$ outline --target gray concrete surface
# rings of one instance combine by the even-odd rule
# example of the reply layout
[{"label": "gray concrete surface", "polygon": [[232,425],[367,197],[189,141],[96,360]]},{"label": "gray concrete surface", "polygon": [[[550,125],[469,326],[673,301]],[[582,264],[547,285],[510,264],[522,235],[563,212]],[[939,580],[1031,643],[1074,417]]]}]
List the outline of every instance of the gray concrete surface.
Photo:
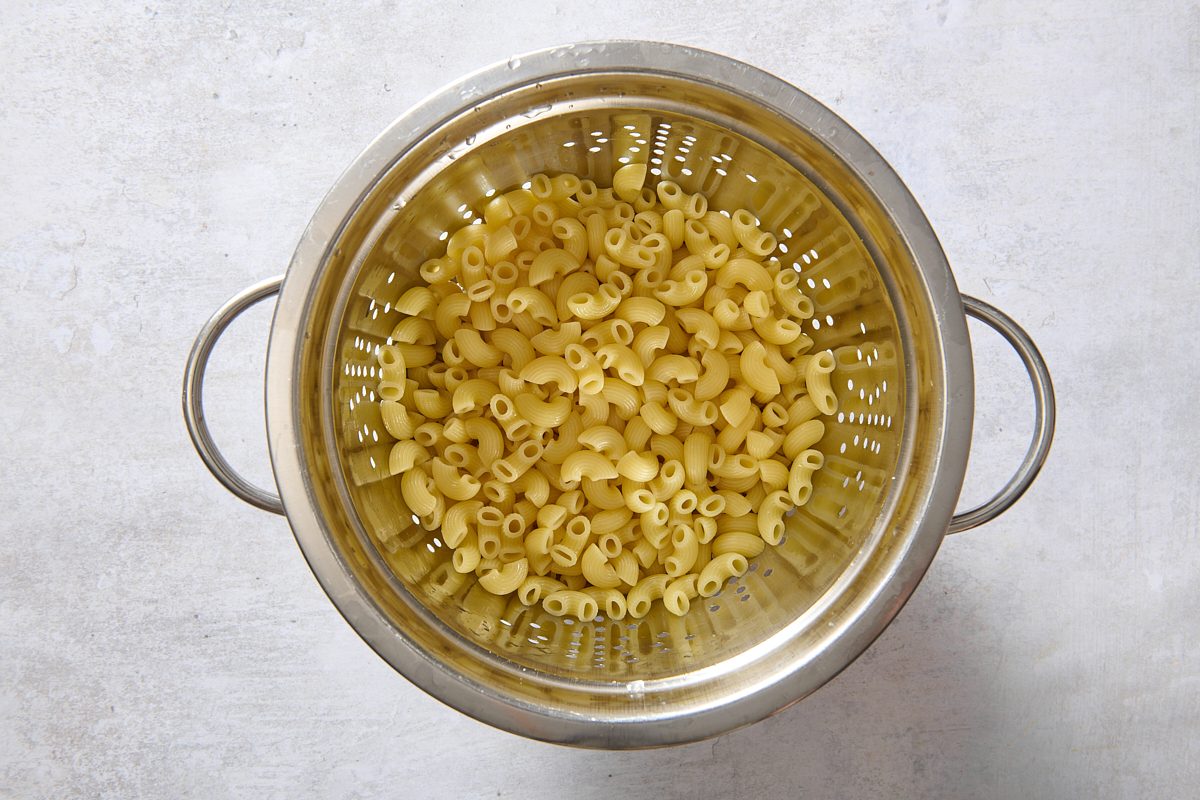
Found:
[{"label": "gray concrete surface", "polygon": [[[1195,2],[791,2],[662,4],[482,3],[409,4],[85,2],[59,5],[5,1],[0,21],[0,798],[557,797],[568,779],[577,797],[1184,797],[1200,777],[1200,516],[1195,352],[1200,300],[1200,10]],[[830,105],[874,142],[910,185],[937,228],[963,289],[999,305],[1029,326],[1052,365],[1062,407],[1059,435],[1048,467],[1028,497],[998,522],[948,541],[915,598],[868,654],[816,695],[763,724],[679,751],[607,754],[550,747],[491,730],[436,703],[389,670],[347,627],[315,583],[282,520],[241,505],[211,480],[189,447],[177,403],[185,352],[205,317],[235,289],[283,269],[312,209],[339,171],[393,117],[438,85],[508,54],[573,39],[658,37],[722,51],[778,73]],[[1003,481],[1023,450],[1032,404],[1014,355],[976,327],[980,408],[966,499],[980,499]],[[237,324],[215,360],[209,402],[220,442],[252,476],[269,479],[259,410],[267,309]]]}]

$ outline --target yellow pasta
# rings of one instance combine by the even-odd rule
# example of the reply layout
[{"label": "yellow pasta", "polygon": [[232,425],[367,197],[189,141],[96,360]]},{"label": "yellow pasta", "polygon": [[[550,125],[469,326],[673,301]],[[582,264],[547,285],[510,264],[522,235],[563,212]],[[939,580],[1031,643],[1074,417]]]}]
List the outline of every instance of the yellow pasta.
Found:
[{"label": "yellow pasta", "polygon": [[541,455],[544,449],[542,445],[532,441],[526,441],[506,457],[495,460],[491,465],[491,471],[499,480],[505,483],[512,483],[529,469]]},{"label": "yellow pasta", "polygon": [[482,485],[476,478],[468,474],[464,474],[457,468],[439,458],[431,461],[431,469],[434,482],[438,490],[443,496],[456,501],[471,500],[479,491]]},{"label": "yellow pasta", "polygon": [[630,163],[617,170],[613,177],[613,192],[625,202],[632,203],[639,197],[647,175],[647,165],[643,163]]},{"label": "yellow pasta", "polygon": [[657,357],[646,369],[646,378],[660,382],[673,381],[680,384],[695,383],[699,376],[699,367],[695,361],[685,356],[677,354],[665,354]]},{"label": "yellow pasta", "polygon": [[772,492],[766,496],[759,510],[757,517],[757,523],[759,536],[770,545],[776,545],[780,543],[784,533],[783,514],[792,506],[787,492],[781,490]]},{"label": "yellow pasta", "polygon": [[615,570],[597,544],[590,544],[579,559],[583,575],[591,585],[603,589],[614,588],[620,585],[621,581]]},{"label": "yellow pasta", "polygon": [[761,554],[766,547],[766,543],[755,533],[744,531],[731,531],[716,537],[712,542],[712,553],[715,557],[729,553],[737,553],[748,559],[754,558]]},{"label": "yellow pasta", "polygon": [[526,392],[516,396],[513,400],[518,415],[531,424],[538,427],[555,427],[562,424],[570,414],[572,409],[571,401],[562,394],[550,400],[542,400],[532,393]]},{"label": "yellow pasta", "polygon": [[538,385],[544,385],[548,383],[555,383],[560,392],[567,393],[575,391],[578,384],[578,375],[563,358],[556,356],[541,356],[532,360],[521,369],[519,374],[522,380]]},{"label": "yellow pasta", "polygon": [[[536,351],[545,355],[563,355],[570,344],[577,344],[581,338],[581,327],[579,321],[564,322],[557,330],[547,329],[530,338],[530,343]],[[552,311],[556,319],[558,312]]]},{"label": "yellow pasta", "polygon": [[382,422],[387,433],[397,440],[403,440],[411,438],[417,426],[423,418],[415,412],[411,413],[402,403],[391,400],[383,399],[380,404]]},{"label": "yellow pasta", "polygon": [[[657,476],[659,469],[658,461],[652,454],[629,451],[623,454],[617,463],[616,470],[621,477],[636,482],[647,482]],[[623,437],[620,442],[624,445]]]},{"label": "yellow pasta", "polygon": [[657,503],[655,495],[645,486],[636,482],[626,480],[621,487],[621,493],[627,507],[632,513],[642,514],[653,510]]},{"label": "yellow pasta", "polygon": [[638,619],[645,617],[648,613],[654,600],[661,598],[671,578],[665,574],[660,574],[642,578],[629,592],[627,596],[628,612],[629,616]]},{"label": "yellow pasta", "polygon": [[580,262],[567,250],[552,248],[540,252],[534,258],[529,268],[528,275],[529,285],[534,287],[547,282],[557,276],[565,275],[574,271],[580,266]]},{"label": "yellow pasta", "polygon": [[433,511],[437,503],[437,497],[434,493],[434,484],[422,467],[414,466],[405,471],[401,478],[401,494],[406,504],[415,514],[422,516]]},{"label": "yellow pasta", "polygon": [[573,483],[581,481],[585,476],[593,480],[599,480],[617,478],[618,474],[616,467],[610,459],[597,452],[579,450],[567,456],[563,463],[561,472],[563,481]]},{"label": "yellow pasta", "polygon": [[708,276],[703,270],[695,270],[686,274],[681,281],[666,280],[654,292],[655,297],[667,305],[676,306],[685,306],[695,302],[700,299],[708,285]]},{"label": "yellow pasta", "polygon": [[699,543],[695,532],[689,525],[677,524],[672,532],[671,537],[672,552],[664,562],[665,573],[673,578],[682,576],[690,572],[697,559],[699,548]]},{"label": "yellow pasta", "polygon": [[756,391],[766,396],[773,397],[778,394],[780,387],[779,377],[776,373],[766,362],[766,352],[762,342],[754,341],[743,349],[739,362],[743,380]]},{"label": "yellow pasta", "polygon": [[705,347],[710,349],[718,347],[720,330],[713,316],[702,308],[681,308],[676,311],[675,316],[685,331],[693,336],[695,340]]},{"label": "yellow pasta", "polygon": [[603,454],[610,459],[619,459],[624,456],[628,448],[622,432],[608,425],[597,425],[586,429],[578,435],[576,441],[583,446]]},{"label": "yellow pasta", "polygon": [[426,314],[435,308],[438,301],[436,296],[429,287],[417,286],[409,289],[395,302],[394,307],[398,312],[415,317]]},{"label": "yellow pasta", "polygon": [[529,565],[527,558],[521,558],[505,564],[498,568],[486,570],[479,576],[478,582],[485,590],[497,595],[504,595],[514,593],[527,578]]},{"label": "yellow pasta", "polygon": [[837,407],[836,397],[832,391],[830,377],[835,365],[835,360],[832,352],[826,350],[817,354],[809,360],[805,370],[804,377],[809,396],[818,410],[823,414],[830,415],[836,411]]},{"label": "yellow pasta", "polygon": [[782,443],[782,449],[787,459],[792,460],[798,457],[801,452],[811,447],[823,437],[825,430],[825,425],[821,420],[812,419],[792,429],[785,437]]},{"label": "yellow pasta", "polygon": [[573,616],[583,621],[590,621],[596,617],[599,612],[599,604],[593,597],[581,591],[561,590],[547,595],[542,602],[543,608],[549,613],[555,616]]},{"label": "yellow pasta", "polygon": [[389,472],[393,475],[402,475],[417,465],[427,462],[430,456],[427,448],[414,440],[408,439],[397,442],[391,449],[389,456]]},{"label": "yellow pasta", "polygon": [[464,359],[477,367],[493,367],[500,364],[502,357],[502,353],[499,349],[484,341],[477,331],[466,328],[459,328],[454,335],[454,340],[462,354]]},{"label": "yellow pasta", "polygon": [[618,378],[609,378],[604,381],[600,394],[605,401],[612,405],[619,419],[624,420],[629,420],[638,413],[640,400],[639,392],[628,383]]},{"label": "yellow pasta", "polygon": [[655,353],[665,347],[670,335],[670,330],[663,326],[655,325],[639,331],[631,342],[630,347],[643,365],[650,364],[655,360]]},{"label": "yellow pasta", "polygon": [[666,313],[666,307],[658,300],[648,297],[629,297],[622,301],[615,312],[616,316],[633,324],[642,324],[648,326],[656,326],[662,321]]},{"label": "yellow pasta", "polygon": [[837,405],[831,374],[837,363],[829,350],[814,353],[801,325],[817,311],[801,290],[799,273],[770,258],[778,243],[750,209],[710,210],[706,197],[649,174],[647,154],[632,149],[639,133],[614,137],[614,155],[621,155],[611,190],[571,175],[533,175],[524,187],[479,200],[483,221],[451,233],[443,253],[433,253],[416,268],[424,283],[407,289],[391,307],[401,316],[376,349],[375,420],[400,497],[397,506],[452,551],[429,591],[459,593],[474,579],[484,596],[509,596],[558,616],[642,619],[660,598],[667,614],[687,614],[695,597],[710,597],[784,535],[784,514],[808,503],[824,459],[817,446]]},{"label": "yellow pasta", "polygon": [[677,250],[684,245],[684,227],[686,219],[682,209],[675,208],[665,211],[661,216],[661,231],[666,238],[672,250]]},{"label": "yellow pasta", "polygon": [[609,479],[593,479],[584,475],[580,483],[585,497],[590,504],[601,511],[591,518],[596,521],[600,520],[605,511],[623,511],[626,504],[623,496],[619,489],[611,483]]},{"label": "yellow pasta", "polygon": [[645,368],[644,363],[631,348],[614,342],[600,346],[595,353],[601,367],[615,372],[622,381],[634,386],[639,386],[643,383],[645,375]]},{"label": "yellow pasta", "polygon": [[761,257],[769,254],[776,249],[777,243],[776,237],[768,232],[762,231],[759,227],[758,222],[750,212],[744,209],[740,209],[732,215],[732,224],[733,232],[739,244],[753,255]]},{"label": "yellow pasta", "polygon": [[562,582],[546,576],[532,575],[525,578],[516,591],[518,599],[523,605],[532,606],[538,604],[542,598],[556,592],[566,590],[566,584]]},{"label": "yellow pasta", "polygon": [[681,420],[689,424],[699,426],[711,426],[716,422],[718,415],[717,405],[710,400],[700,401],[690,393],[682,389],[675,388],[668,391],[667,398],[672,412]]},{"label": "yellow pasta", "polygon": [[812,489],[812,474],[823,466],[824,456],[817,450],[808,449],[799,454],[790,468],[787,490],[792,503],[797,507],[805,505],[809,500]]},{"label": "yellow pasta", "polygon": [[[533,320],[541,326],[554,326],[558,321],[558,315],[554,304],[546,293],[536,288],[525,286],[519,286],[512,289],[505,298],[515,315],[528,313]],[[537,348],[531,341],[531,347]]]},{"label": "yellow pasta", "polygon": [[697,583],[697,591],[700,596],[707,597],[715,595],[729,578],[742,576],[748,570],[749,566],[747,558],[739,552],[729,552],[724,554],[714,556],[703,569],[700,573]]},{"label": "yellow pasta", "polygon": [[567,300],[567,307],[574,316],[582,320],[596,320],[609,316],[617,307],[621,303],[622,295],[617,286],[607,282],[599,286],[595,293],[580,292],[569,296]]},{"label": "yellow pasta", "polygon": [[669,612],[677,616],[686,615],[690,607],[690,601],[698,595],[697,585],[698,575],[694,574],[688,574],[671,581],[664,589],[662,596],[663,603]]}]

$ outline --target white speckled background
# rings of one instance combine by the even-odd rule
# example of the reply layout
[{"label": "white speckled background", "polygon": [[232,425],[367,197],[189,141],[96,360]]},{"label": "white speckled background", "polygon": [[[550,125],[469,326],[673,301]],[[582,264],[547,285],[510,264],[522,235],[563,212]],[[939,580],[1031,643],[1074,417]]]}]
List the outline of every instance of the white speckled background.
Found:
[{"label": "white speckled background", "polygon": [[[1200,774],[1200,486],[1196,333],[1200,319],[1200,6],[1188,1],[792,2],[658,4],[607,2],[587,12],[573,3],[371,3],[349,12],[336,3],[75,3],[65,7],[5,0],[0,19],[0,798],[589,797],[1182,797]],[[822,691],[773,719],[717,740],[672,751],[613,754],[555,748],[491,730],[438,704],[395,675],[347,627],[312,578],[282,519],[246,507],[221,489],[190,450],[177,401],[185,353],[204,318],[237,288],[282,270],[316,202],[355,153],[394,117],[438,85],[509,54],[574,39],[656,37],[718,50],[774,71],[826,102],[867,136],[902,174],[936,226],[963,290],[997,304],[1028,325],[1052,365],[1060,400],[1060,430],[1049,464],[1030,494],[1002,520],[947,542],[913,601],[867,654]],[[975,326],[980,399],[967,499],[979,499],[1003,481],[1025,447],[1032,405],[1017,359],[986,330]],[[259,404],[269,310],[262,307],[234,326],[215,359],[208,401],[220,444],[255,478],[269,480]]]}]

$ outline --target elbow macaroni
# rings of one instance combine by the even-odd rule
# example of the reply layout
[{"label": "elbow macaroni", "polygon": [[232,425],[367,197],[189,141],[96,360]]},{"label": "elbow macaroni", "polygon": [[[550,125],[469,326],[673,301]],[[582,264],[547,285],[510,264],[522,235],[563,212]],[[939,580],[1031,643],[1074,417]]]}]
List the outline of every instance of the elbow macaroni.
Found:
[{"label": "elbow macaroni", "polygon": [[419,264],[423,284],[406,289],[392,307],[404,316],[374,351],[378,364],[378,421],[388,436],[386,469],[401,495],[399,507],[452,551],[446,575],[474,576],[483,591],[579,620],[644,618],[658,599],[669,614],[686,615],[696,597],[711,597],[765,550],[785,538],[787,512],[808,503],[825,456],[816,447],[838,405],[831,378],[837,361],[829,350],[814,352],[801,324],[816,314],[812,301],[802,293],[799,273],[771,258],[778,241],[750,210],[710,211],[707,198],[655,177],[637,159],[618,168],[610,190],[570,175],[535,175],[524,187],[480,201],[483,219],[448,236],[445,252]]}]

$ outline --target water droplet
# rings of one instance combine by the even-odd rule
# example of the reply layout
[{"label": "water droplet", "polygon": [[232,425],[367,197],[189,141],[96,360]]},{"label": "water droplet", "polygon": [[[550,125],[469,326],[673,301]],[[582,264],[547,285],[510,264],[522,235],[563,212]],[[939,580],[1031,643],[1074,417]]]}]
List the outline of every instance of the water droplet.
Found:
[{"label": "water droplet", "polygon": [[520,67],[522,62],[520,58],[516,57],[513,57],[508,60],[507,65],[508,69],[516,69]]},{"label": "water droplet", "polygon": [[533,119],[551,110],[551,104],[546,104],[533,107],[522,114],[525,118]]}]

